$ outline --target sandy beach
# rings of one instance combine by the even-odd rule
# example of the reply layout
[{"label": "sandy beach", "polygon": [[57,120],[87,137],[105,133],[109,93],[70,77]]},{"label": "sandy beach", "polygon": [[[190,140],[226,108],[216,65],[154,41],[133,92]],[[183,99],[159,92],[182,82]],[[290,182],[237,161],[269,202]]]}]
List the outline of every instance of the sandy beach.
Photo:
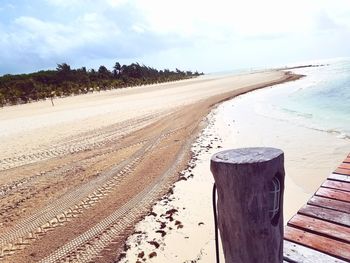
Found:
[{"label": "sandy beach", "polygon": [[[215,105],[237,95],[278,83],[297,79],[297,76],[281,71],[267,71],[265,72],[237,75],[209,76],[183,81],[131,88],[56,99],[54,108],[48,101],[2,108],[0,112],[0,211],[1,232],[0,237],[0,257],[3,262],[52,262],[72,260],[76,262],[114,262],[123,252],[126,238],[135,231],[134,227],[150,210],[155,202],[167,193],[174,182],[179,179],[178,172],[184,170],[190,157],[190,148],[198,133],[207,124],[203,119]],[[186,225],[174,220],[176,229],[187,229]],[[178,212],[168,211],[168,218],[175,217]],[[200,226],[209,226],[209,222],[204,222]],[[185,182],[185,177],[181,177],[179,182]]]},{"label": "sandy beach", "polygon": [[[12,1],[4,0],[0,7],[0,263],[202,263],[225,262],[224,254],[215,224],[221,228],[227,263],[279,263],[283,262],[318,263],[342,263],[350,258],[350,1],[305,1],[286,3],[279,1],[227,1],[161,1],[119,0],[86,1],[78,0]],[[238,164],[229,167],[224,164],[232,156]],[[219,182],[222,173],[233,178],[228,182]],[[216,183],[210,169],[215,173]]]},{"label": "sandy beach", "polygon": [[[189,168],[183,171],[184,180],[177,182],[174,187],[173,192],[152,208],[154,213],[148,216],[136,226],[136,233],[128,239],[129,250],[127,250],[125,258],[120,262],[141,262],[142,258],[149,262],[214,262],[215,258],[214,229],[211,194],[214,181],[210,171],[210,159],[213,154],[219,151],[232,148],[261,146],[281,148],[284,152],[286,174],[285,181],[284,216],[285,224],[312,195],[327,177],[347,155],[350,151],[348,140],[331,132],[326,132],[302,126],[297,122],[280,119],[267,108],[270,94],[292,89],[299,82],[291,82],[277,85],[237,97],[220,105],[207,116],[208,124],[192,147],[195,158],[189,163]],[[173,217],[174,221],[166,220],[166,211],[177,210]],[[155,251],[158,256],[150,258]],[[181,222],[180,228],[174,222]],[[160,246],[155,249],[154,242]],[[221,261],[224,259],[221,249]],[[160,229],[166,233],[161,235]]]}]

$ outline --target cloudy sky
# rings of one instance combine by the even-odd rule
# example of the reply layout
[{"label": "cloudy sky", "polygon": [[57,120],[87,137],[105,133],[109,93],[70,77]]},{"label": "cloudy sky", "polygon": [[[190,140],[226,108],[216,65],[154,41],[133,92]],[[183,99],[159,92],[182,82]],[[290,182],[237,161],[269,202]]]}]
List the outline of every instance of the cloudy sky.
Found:
[{"label": "cloudy sky", "polygon": [[57,63],[65,62],[74,67],[84,66],[97,68],[101,64],[111,68],[116,61],[123,63],[138,62],[161,68],[179,68],[211,72],[241,68],[277,66],[301,61],[337,57],[350,57],[350,0],[296,0],[292,1],[272,0],[145,0],[0,0],[0,74],[12,73],[22,73],[45,69],[55,68]]}]

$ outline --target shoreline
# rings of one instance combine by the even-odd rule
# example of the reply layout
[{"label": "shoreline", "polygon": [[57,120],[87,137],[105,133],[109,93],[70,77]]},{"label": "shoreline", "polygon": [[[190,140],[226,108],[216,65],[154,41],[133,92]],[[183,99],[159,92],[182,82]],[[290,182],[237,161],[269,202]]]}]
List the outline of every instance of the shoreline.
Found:
[{"label": "shoreline", "polygon": [[[213,262],[215,257],[204,253],[204,247],[201,241],[205,240],[206,246],[214,248],[214,240],[208,240],[208,234],[213,237],[214,231],[207,219],[213,219],[211,204],[211,194],[213,178],[205,178],[203,182],[197,174],[211,172],[207,169],[203,170],[202,162],[210,156],[210,149],[221,150],[221,139],[214,135],[214,120],[216,113],[216,107],[205,118],[205,126],[199,133],[196,139],[192,142],[191,149],[191,156],[185,169],[179,172],[179,179],[172,186],[169,192],[156,202],[151,211],[135,226],[134,233],[128,237],[126,244],[126,249],[117,262],[121,263],[136,262],[148,262],[149,258],[153,262],[197,262],[206,258],[203,262]],[[209,209],[204,212],[206,216],[200,215],[204,208],[202,202],[208,205]],[[199,190],[205,188],[208,195]],[[187,241],[195,239],[195,244]],[[199,230],[203,233],[206,238],[200,235]],[[197,194],[201,198],[194,198]],[[192,253],[196,251],[200,253]]]},{"label": "shoreline", "polygon": [[[166,247],[176,247],[177,241],[168,246],[158,238],[164,238],[167,234],[164,228],[169,227],[169,231],[175,229],[180,230],[184,228],[183,224],[180,217],[176,217],[178,212],[182,209],[171,204],[177,197],[175,197],[176,185],[180,183],[186,184],[189,179],[194,178],[193,171],[197,167],[198,156],[203,152],[208,153],[210,149],[217,147],[218,149],[223,147],[218,145],[214,146],[215,142],[220,144],[220,139],[212,136],[204,136],[209,139],[208,144],[202,145],[203,134],[206,130],[214,127],[212,117],[219,106],[223,103],[245,94],[276,85],[295,81],[306,76],[300,74],[296,74],[290,71],[284,71],[282,70],[278,72],[283,72],[284,78],[263,84],[253,85],[223,94],[216,96],[225,98],[218,100],[212,97],[216,102],[207,108],[207,114],[202,116],[200,124],[196,127],[194,139],[190,142],[190,150],[187,155],[188,159],[181,162],[187,163],[186,168],[177,171],[178,177],[172,182],[170,187],[166,194],[159,198],[152,207],[150,212],[143,216],[142,220],[138,221],[131,234],[127,238],[136,238],[130,243],[126,242],[124,246],[124,252],[121,252],[116,262],[123,263],[134,262],[135,259],[137,263],[142,259],[146,263],[147,255],[152,262],[171,262],[171,259],[164,257],[159,257],[156,251],[159,247],[161,251]],[[145,251],[141,250],[134,254],[131,261],[127,254],[133,243],[137,247],[142,241],[146,242],[143,243],[151,249],[149,255],[145,254]],[[142,224],[146,221],[147,225],[150,221],[153,226],[160,224],[160,228],[152,228],[153,233],[152,240],[145,241],[150,233],[144,232],[144,227],[137,229],[138,225]],[[182,259],[186,262],[196,262],[204,256],[202,252],[194,260]],[[161,218],[169,220],[174,226],[168,226]],[[202,222],[198,222],[198,227],[205,224]],[[212,259],[203,262],[211,263]],[[184,192],[179,196],[187,196]],[[194,191],[187,188],[188,192]],[[182,211],[187,210],[183,206]],[[177,262],[179,256],[175,256]],[[210,183],[210,192],[212,187]],[[163,249],[160,244],[164,245]],[[140,258],[140,254],[144,255]],[[187,235],[185,239],[189,238]]]},{"label": "shoreline", "polygon": [[[192,145],[193,158],[189,162],[189,168],[181,172],[180,180],[175,183],[170,195],[166,196],[155,205],[151,213],[136,225],[134,234],[129,237],[127,243],[128,248],[124,258],[118,261],[122,263],[148,261],[155,263],[168,262],[201,262],[205,263],[214,262],[215,254],[213,219],[211,204],[211,194],[213,179],[209,167],[209,162],[211,155],[226,148],[229,144],[232,149],[240,146],[234,140],[235,132],[242,133],[246,132],[249,127],[243,131],[238,129],[230,130],[232,119],[225,119],[223,108],[230,108],[234,101],[254,93],[265,92],[262,89],[243,96],[231,98],[213,108],[207,116],[208,124],[200,133],[197,139]],[[286,177],[285,204],[285,223],[294,215],[301,206],[305,204],[322,182],[328,176],[327,169],[330,173],[346,155],[339,154],[333,160],[334,168],[331,162],[327,162],[329,166],[324,166],[313,170],[317,177],[313,179],[313,183],[306,187],[301,187],[300,181],[306,183],[305,179],[290,174],[296,174],[302,170],[293,168],[293,160],[287,159],[286,164],[287,173]],[[175,223],[165,220],[168,211],[177,211],[172,214]],[[250,139],[240,137],[236,140],[242,139],[242,148]],[[326,138],[326,134],[319,134],[317,138]],[[256,144],[248,146],[262,146],[255,140]],[[278,85],[271,87],[278,89]],[[315,135],[310,132],[309,137]],[[236,121],[233,125],[239,125]],[[250,134],[254,133],[254,129]]]}]

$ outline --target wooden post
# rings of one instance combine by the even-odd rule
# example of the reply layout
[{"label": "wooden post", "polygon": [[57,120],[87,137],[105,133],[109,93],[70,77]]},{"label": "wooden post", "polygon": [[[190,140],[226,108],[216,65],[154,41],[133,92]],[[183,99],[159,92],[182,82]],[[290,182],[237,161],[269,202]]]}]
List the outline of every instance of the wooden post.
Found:
[{"label": "wooden post", "polygon": [[[284,180],[284,155],[281,150],[273,148],[243,148],[238,149],[223,151],[213,155],[211,159],[211,170],[214,176],[216,186],[218,195],[217,207],[218,215],[218,224],[226,263],[279,263],[283,262],[283,202]],[[278,187],[275,182],[279,182],[280,190],[277,197],[279,197],[279,203],[274,202],[273,189]],[[278,211],[272,212],[274,203]]]}]

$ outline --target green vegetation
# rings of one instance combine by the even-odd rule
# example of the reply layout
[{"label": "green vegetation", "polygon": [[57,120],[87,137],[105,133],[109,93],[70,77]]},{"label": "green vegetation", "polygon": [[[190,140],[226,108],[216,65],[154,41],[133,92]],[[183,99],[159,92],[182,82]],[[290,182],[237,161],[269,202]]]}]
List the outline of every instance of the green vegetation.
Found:
[{"label": "green vegetation", "polygon": [[121,65],[117,62],[113,68],[113,71],[108,70],[105,66],[100,66],[97,71],[93,69],[87,71],[85,67],[77,69],[72,69],[67,63],[58,64],[56,70],[41,71],[29,74],[11,75],[5,75],[0,78],[0,106],[24,103],[50,98],[59,97],[80,94],[84,94],[90,92],[120,88],[131,86],[143,85],[177,80],[199,76],[204,73],[187,71],[185,72],[180,70],[172,71],[167,69],[163,70],[159,70],[136,63],[128,65]]}]

